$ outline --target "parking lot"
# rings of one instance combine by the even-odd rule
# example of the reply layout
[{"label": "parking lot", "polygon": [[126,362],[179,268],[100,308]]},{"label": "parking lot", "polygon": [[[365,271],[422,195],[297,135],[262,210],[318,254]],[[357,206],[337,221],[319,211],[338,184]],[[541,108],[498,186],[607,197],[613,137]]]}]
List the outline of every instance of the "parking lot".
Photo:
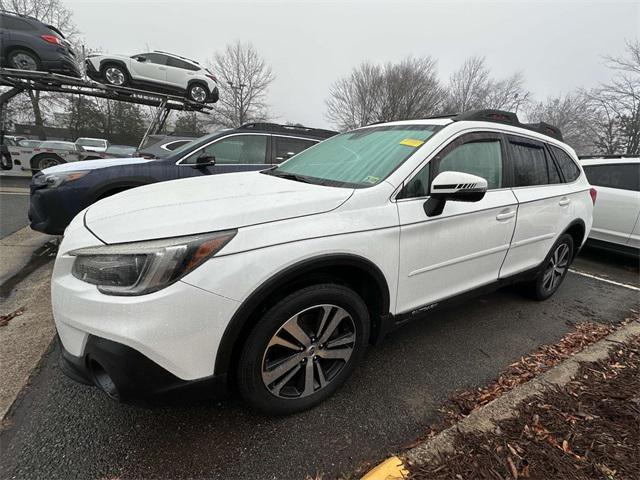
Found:
[{"label": "parking lot", "polygon": [[27,214],[29,205],[29,185],[30,177],[21,178],[17,177],[0,177],[0,238],[4,238],[28,224]]},{"label": "parking lot", "polygon": [[409,444],[426,433],[442,402],[458,389],[482,385],[515,360],[540,345],[555,342],[578,321],[618,322],[639,309],[637,265],[622,257],[588,249],[583,252],[570,273],[557,295],[539,304],[522,297],[514,288],[507,288],[399,329],[378,346],[369,349],[365,360],[348,383],[330,399],[311,411],[284,418],[269,418],[250,413],[232,398],[191,395],[175,401],[145,408],[114,403],[96,389],[82,386],[66,378],[57,366],[57,349],[50,351],[6,421],[6,427],[0,435],[3,478],[189,478],[200,477],[232,479],[302,478],[322,473],[329,479],[354,470],[364,463],[373,462]]}]

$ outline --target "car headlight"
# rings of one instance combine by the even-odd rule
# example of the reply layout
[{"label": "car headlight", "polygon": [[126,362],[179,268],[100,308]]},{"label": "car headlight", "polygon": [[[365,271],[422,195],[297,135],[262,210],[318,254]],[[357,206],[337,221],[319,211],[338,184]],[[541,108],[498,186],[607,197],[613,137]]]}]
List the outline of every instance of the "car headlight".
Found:
[{"label": "car headlight", "polygon": [[90,171],[74,171],[72,172],[45,174],[34,176],[32,181],[35,186],[50,188],[56,188],[62,185],[79,179],[85,176]]},{"label": "car headlight", "polygon": [[68,255],[75,256],[72,272],[73,276],[85,282],[97,285],[100,292],[110,295],[132,296],[150,293],[161,289],[175,282],[196,268],[223,248],[236,234],[237,229],[218,232],[166,239],[118,244],[84,248],[69,252]]}]

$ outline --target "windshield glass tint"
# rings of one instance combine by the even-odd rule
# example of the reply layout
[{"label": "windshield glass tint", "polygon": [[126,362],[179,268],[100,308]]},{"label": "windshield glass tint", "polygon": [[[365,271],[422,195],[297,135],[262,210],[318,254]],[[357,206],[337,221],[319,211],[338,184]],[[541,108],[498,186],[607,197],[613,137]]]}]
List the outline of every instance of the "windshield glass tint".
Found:
[{"label": "windshield glass tint", "polygon": [[304,177],[311,181],[318,180],[338,186],[346,186],[365,187],[375,185],[387,177],[425,142],[441,126],[433,125],[390,125],[362,129],[335,136],[299,153],[269,173],[276,175],[294,175]]}]

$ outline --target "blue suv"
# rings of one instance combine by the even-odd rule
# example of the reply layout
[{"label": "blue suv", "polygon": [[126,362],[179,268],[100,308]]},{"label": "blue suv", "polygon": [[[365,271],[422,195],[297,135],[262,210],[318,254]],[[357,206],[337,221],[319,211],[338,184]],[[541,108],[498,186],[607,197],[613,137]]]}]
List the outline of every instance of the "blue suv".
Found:
[{"label": "blue suv", "polygon": [[66,163],[45,169],[33,176],[30,188],[31,194],[29,217],[31,228],[48,234],[61,235],[68,224],[80,211],[99,200],[128,189],[157,182],[206,175],[266,169],[279,163],[327,138],[337,134],[335,131],[262,123],[245,124],[237,129],[214,133],[195,140],[173,151],[168,157],[158,160],[139,158],[93,160]]},{"label": "blue suv", "polygon": [[53,26],[44,24],[35,18],[5,11],[1,11],[0,16],[0,65],[4,67],[27,70],[39,70],[60,73],[80,78],[81,74],[75,56],[70,44],[59,30]]}]

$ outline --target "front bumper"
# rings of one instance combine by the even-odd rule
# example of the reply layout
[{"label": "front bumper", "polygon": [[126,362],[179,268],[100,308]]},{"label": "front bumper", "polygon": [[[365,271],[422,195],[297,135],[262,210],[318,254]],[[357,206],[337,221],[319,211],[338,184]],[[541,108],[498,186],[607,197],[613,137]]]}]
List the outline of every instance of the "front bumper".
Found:
[{"label": "front bumper", "polygon": [[[206,380],[213,375],[218,347],[228,323],[239,306],[238,302],[180,281],[153,293],[137,296],[115,296],[102,294],[95,286],[75,278],[71,273],[75,257],[68,255],[70,250],[101,244],[85,227],[79,215],[69,226],[59,249],[51,280],[53,316],[60,339],[68,355],[86,360],[95,355],[92,345],[97,341],[92,338],[113,342],[133,350],[156,366],[182,381]],[[120,375],[109,371],[110,376],[118,378],[121,383],[133,372],[126,368]],[[124,348],[109,349],[111,357],[119,357]],[[103,368],[114,368],[109,360]],[[122,363],[121,359],[112,362]]]},{"label": "front bumper", "polygon": [[82,357],[75,356],[68,352],[60,342],[60,355],[59,364],[62,370],[67,376],[80,383],[97,386],[116,401],[133,402],[184,391],[204,389],[208,392],[224,393],[226,389],[226,375],[219,375],[192,381],[187,381],[180,379],[134,349],[122,344],[102,338],[90,335],[87,340]]},{"label": "front bumper", "polygon": [[63,186],[56,189],[38,188],[31,186],[30,204],[28,213],[31,229],[52,235],[62,235],[67,226],[75,216],[87,206],[83,196],[82,192],[75,190],[69,190]]}]

